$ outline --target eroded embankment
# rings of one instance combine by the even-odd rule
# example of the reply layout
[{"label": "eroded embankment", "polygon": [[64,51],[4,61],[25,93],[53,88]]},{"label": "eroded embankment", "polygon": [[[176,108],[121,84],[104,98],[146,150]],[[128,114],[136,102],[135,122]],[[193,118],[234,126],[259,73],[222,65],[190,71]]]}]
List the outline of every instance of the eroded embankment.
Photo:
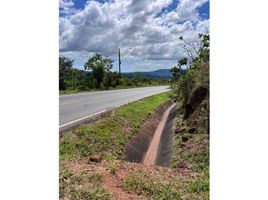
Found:
[{"label": "eroded embankment", "polygon": [[[143,162],[146,154],[151,143],[155,133],[161,121],[166,110],[172,106],[172,101],[168,101],[157,109],[153,115],[146,120],[139,131],[127,144],[125,148],[126,160],[132,162],[139,162],[137,163]],[[157,142],[156,155],[156,159],[155,157],[153,163],[159,165],[164,166],[168,166],[170,162],[172,157],[172,153],[173,129],[172,130],[173,124],[173,120],[175,113],[176,107],[173,107],[169,112],[167,118],[161,132],[160,137],[160,142]]]}]

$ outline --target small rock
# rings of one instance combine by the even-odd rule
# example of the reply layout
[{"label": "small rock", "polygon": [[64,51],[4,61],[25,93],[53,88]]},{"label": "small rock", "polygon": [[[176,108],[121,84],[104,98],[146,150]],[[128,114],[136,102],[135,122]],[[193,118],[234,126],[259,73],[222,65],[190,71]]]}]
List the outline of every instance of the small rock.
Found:
[{"label": "small rock", "polygon": [[99,163],[101,161],[102,157],[102,155],[101,154],[97,154],[92,156],[89,158],[90,163],[91,162]]}]

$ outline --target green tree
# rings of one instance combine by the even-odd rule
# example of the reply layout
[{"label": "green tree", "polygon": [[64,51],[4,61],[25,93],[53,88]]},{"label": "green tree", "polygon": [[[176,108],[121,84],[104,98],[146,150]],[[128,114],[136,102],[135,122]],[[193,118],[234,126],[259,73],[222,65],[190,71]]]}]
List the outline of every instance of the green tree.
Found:
[{"label": "green tree", "polygon": [[73,60],[70,60],[70,59],[63,56],[60,56],[59,59],[59,88],[60,90],[64,90],[66,89],[65,80],[68,79],[69,79],[71,70],[72,70],[73,62]]},{"label": "green tree", "polygon": [[[191,93],[196,88],[201,86],[208,88],[209,82],[209,35],[203,34],[199,34],[199,42],[194,44],[190,43],[186,41],[180,36],[180,40],[184,41],[184,48],[187,54],[188,54],[188,58],[183,58],[178,61],[178,65],[172,68],[171,70],[173,77],[172,79],[173,83],[172,87],[178,99],[182,99],[184,104],[186,104]],[[182,71],[182,66],[189,65],[186,69]]]},{"label": "green tree", "polygon": [[144,78],[144,74],[140,72],[135,72],[133,75],[132,79],[133,83],[137,86],[142,86],[142,79]]},{"label": "green tree", "polygon": [[178,61],[178,65],[181,66],[189,64],[188,63],[188,59],[185,57],[184,57]]},{"label": "green tree", "polygon": [[184,57],[182,58],[181,58],[178,62],[177,66],[174,66],[173,69],[172,67],[170,71],[171,71],[173,78],[172,76],[172,80],[173,82],[178,80],[181,74],[183,73],[182,66],[186,66],[188,63],[188,58]]},{"label": "green tree", "polygon": [[199,34],[199,38],[201,41],[202,46],[201,47],[198,52],[199,58],[202,59],[203,62],[208,62],[209,60],[210,43],[210,39],[209,35],[203,34]]},{"label": "green tree", "polygon": [[105,75],[109,73],[113,65],[113,61],[112,60],[108,58],[104,58],[99,54],[96,53],[91,57],[88,59],[84,65],[84,69],[87,70],[92,70],[92,75],[95,80],[97,84],[97,87],[100,88],[102,83],[105,76]]},{"label": "green tree", "polygon": [[170,70],[172,74],[172,81],[174,81],[178,80],[178,79],[180,76],[182,72],[182,70],[180,66],[174,66],[174,67],[170,69]]},{"label": "green tree", "polygon": [[66,57],[62,56],[60,56],[59,59],[59,78],[64,80],[68,79],[68,78],[70,75],[70,71],[72,70],[73,64],[74,61]]},{"label": "green tree", "polygon": [[108,72],[107,74],[106,72],[106,76],[105,74],[103,85],[107,88],[111,87],[115,87],[119,85],[120,83],[120,78],[121,80],[120,75],[116,72]]}]

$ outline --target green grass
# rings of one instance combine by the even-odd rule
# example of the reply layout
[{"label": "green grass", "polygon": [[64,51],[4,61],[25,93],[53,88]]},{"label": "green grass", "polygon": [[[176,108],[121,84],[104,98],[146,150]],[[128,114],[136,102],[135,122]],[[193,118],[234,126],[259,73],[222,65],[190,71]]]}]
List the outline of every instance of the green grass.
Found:
[{"label": "green grass", "polygon": [[191,194],[197,194],[197,195],[202,197],[202,199],[207,200],[209,199],[209,173],[208,166],[206,169],[205,167],[202,171],[203,176],[199,178],[188,182],[187,186],[186,187]]},{"label": "green grass", "polygon": [[64,90],[59,90],[59,95],[75,94],[78,93],[88,92],[101,91],[105,89],[93,89],[85,90],[71,89],[68,89]]},{"label": "green grass", "polygon": [[101,188],[100,186],[102,182],[102,175],[98,173],[94,172],[93,173],[83,172],[75,173],[63,166],[61,166],[59,176],[59,183],[60,187],[59,190],[59,196],[62,197],[71,197],[72,200],[81,200],[85,199],[85,200],[89,199],[100,200],[107,200],[112,199],[112,195],[108,192]]},{"label": "green grass", "polygon": [[129,192],[133,192],[139,195],[145,196],[150,199],[161,200],[167,199],[172,200],[177,200],[181,197],[180,196],[179,192],[173,184],[169,183],[162,183],[157,180],[150,177],[145,173],[141,172],[138,172],[131,174],[124,178],[123,181],[123,188]]},{"label": "green grass", "polygon": [[81,92],[78,90],[59,90],[59,95],[73,94]]},{"label": "green grass", "polygon": [[87,177],[89,182],[93,183],[94,184],[99,186],[102,182],[102,175],[96,172],[92,174]]},{"label": "green grass", "polygon": [[71,199],[74,200],[108,200],[112,199],[112,195],[104,190],[105,189],[99,188],[89,188],[91,189],[81,188],[75,189],[73,188],[70,192]]},{"label": "green grass", "polygon": [[154,112],[158,107],[164,103],[169,100],[169,93],[168,92],[156,95],[155,95],[129,104],[118,108],[107,113],[100,121],[90,125],[85,126],[81,126],[65,136],[64,137],[60,144],[60,159],[68,158],[81,157],[86,157],[97,154],[101,154],[105,158],[111,157],[115,159],[120,159],[124,157],[123,150],[125,145],[133,135],[137,132],[144,120]]}]

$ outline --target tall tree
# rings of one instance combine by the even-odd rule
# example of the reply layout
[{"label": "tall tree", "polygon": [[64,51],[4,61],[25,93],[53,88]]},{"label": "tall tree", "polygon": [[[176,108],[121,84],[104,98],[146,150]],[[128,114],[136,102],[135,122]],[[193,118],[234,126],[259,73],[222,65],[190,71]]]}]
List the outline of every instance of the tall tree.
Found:
[{"label": "tall tree", "polygon": [[91,57],[88,59],[84,65],[84,69],[87,70],[92,70],[92,75],[95,80],[97,84],[97,87],[100,88],[102,83],[105,76],[105,75],[109,73],[113,65],[113,60],[112,60],[108,58],[104,58],[99,54],[96,53]]},{"label": "tall tree", "polygon": [[70,73],[72,69],[73,64],[73,60],[70,60],[70,59],[63,56],[60,56],[59,59],[59,88],[60,90],[64,90],[66,89],[64,80],[68,79],[70,77]]},{"label": "tall tree", "polygon": [[73,63],[74,61],[66,57],[62,56],[60,56],[59,59],[59,78],[65,80],[67,79],[70,74],[71,68],[72,70]]}]

